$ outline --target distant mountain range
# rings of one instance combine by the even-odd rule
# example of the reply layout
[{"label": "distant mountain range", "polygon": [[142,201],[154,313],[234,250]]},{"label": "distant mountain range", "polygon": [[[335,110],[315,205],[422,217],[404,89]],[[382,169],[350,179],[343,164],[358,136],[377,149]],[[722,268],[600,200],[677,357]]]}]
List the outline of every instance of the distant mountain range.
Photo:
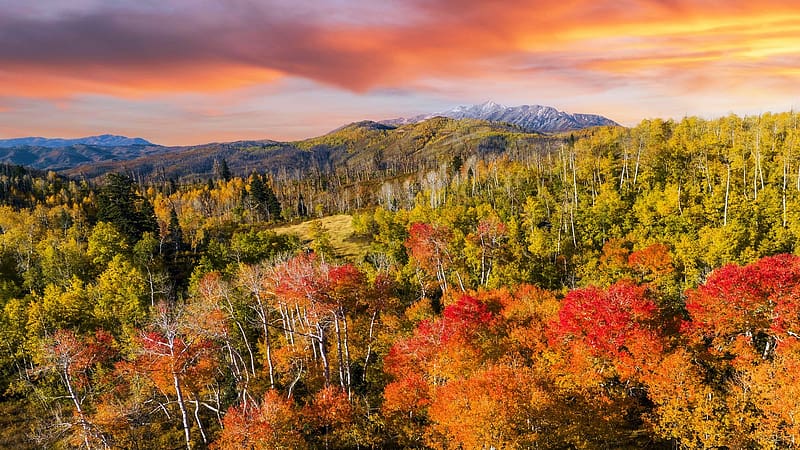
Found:
[{"label": "distant mountain range", "polygon": [[615,122],[603,116],[591,114],[573,114],[561,111],[549,106],[527,105],[508,107],[489,101],[479,105],[459,106],[446,111],[430,114],[424,114],[408,118],[401,118],[384,120],[379,123],[390,125],[402,125],[416,123],[438,116],[456,119],[463,119],[467,118],[514,124],[530,132],[553,133],[577,130],[597,126],[620,126]]},{"label": "distant mountain range", "polygon": [[300,174],[310,171],[321,173],[343,170],[374,172],[386,169],[399,170],[415,167],[437,167],[439,162],[448,161],[456,154],[468,155],[472,154],[483,155],[501,153],[509,148],[521,148],[551,137],[528,132],[512,125],[472,119],[453,119],[437,117],[422,122],[400,126],[382,124],[372,121],[365,121],[349,124],[322,136],[291,142],[281,142],[269,140],[214,143],[188,147],[173,147],[166,153],[123,160],[87,163],[64,171],[68,175],[80,175],[95,178],[109,172],[122,171],[133,171],[145,177],[155,175],[164,178],[176,178],[203,179],[213,175],[214,162],[224,159],[233,173],[246,174],[253,171]]},{"label": "distant mountain range", "polygon": [[60,171],[83,165],[112,161],[120,161],[169,152],[172,148],[155,145],[144,139],[110,135],[102,135],[75,139],[71,139],[32,137],[0,140],[0,162],[21,165],[36,169]]},{"label": "distant mountain range", "polygon": [[595,126],[618,126],[615,122],[601,116],[585,114],[570,114],[545,106],[528,105],[509,108],[492,102],[479,105],[461,106],[445,112],[379,122],[365,121],[348,124],[322,136],[291,142],[265,140],[207,144],[195,146],[167,147],[153,144],[144,139],[110,135],[95,136],[77,139],[51,139],[36,137],[0,140],[0,162],[22,165],[37,169],[60,171],[70,175],[94,178],[113,171],[134,171],[143,176],[155,175],[171,178],[203,178],[213,175],[214,162],[225,159],[232,172],[243,174],[255,170],[277,173],[282,170],[300,173],[311,170],[317,171],[348,170],[363,171],[419,167],[432,167],[454,155],[483,155],[540,146],[561,138],[558,133],[575,131]]},{"label": "distant mountain range", "polygon": [[109,147],[132,146],[136,145],[143,146],[150,146],[155,144],[141,138],[132,138],[108,134],[72,139],[32,137],[17,138],[11,139],[0,139],[0,148],[13,148],[26,146],[48,148],[60,148],[75,145],[88,145],[102,147]]}]

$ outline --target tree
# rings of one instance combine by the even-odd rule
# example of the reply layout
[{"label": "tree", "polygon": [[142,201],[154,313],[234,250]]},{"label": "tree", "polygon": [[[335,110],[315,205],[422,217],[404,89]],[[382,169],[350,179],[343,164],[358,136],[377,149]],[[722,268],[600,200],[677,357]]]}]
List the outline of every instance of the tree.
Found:
[{"label": "tree", "polygon": [[792,255],[779,255],[772,257],[764,258],[753,264],[743,267],[731,264],[714,271],[705,283],[694,290],[688,292],[686,307],[692,320],[684,326],[695,341],[702,344],[719,359],[730,353],[742,355],[742,351],[755,352],[763,358],[771,357],[779,343],[786,335],[800,329],[800,322],[797,318],[797,313],[800,309],[794,292],[800,281],[800,258]]},{"label": "tree", "polygon": [[105,328],[110,330],[114,330],[117,337],[129,339],[136,334],[136,329],[143,324],[147,315],[145,299],[147,282],[143,274],[121,257],[117,256],[109,264],[105,271],[99,276],[95,285],[90,286],[87,290],[94,306],[93,313],[95,320]]},{"label": "tree", "polygon": [[182,307],[172,309],[164,304],[159,304],[150,327],[140,335],[139,340],[141,350],[136,360],[136,365],[157,387],[165,398],[173,398],[179,410],[186,449],[191,450],[193,441],[191,435],[192,424],[189,418],[189,405],[194,403],[194,422],[200,433],[203,443],[207,445],[208,439],[199,412],[201,400],[198,396],[199,387],[213,378],[215,363],[214,353],[216,349],[207,333],[217,326],[206,319],[219,322],[220,317],[215,314],[207,317],[191,316],[187,310]]},{"label": "tree", "polygon": [[106,183],[100,191],[97,200],[97,221],[112,223],[126,238],[130,244],[136,243],[144,232],[158,232],[158,226],[152,205],[149,201],[136,192],[135,184],[128,175],[111,173],[106,176]]},{"label": "tree", "polygon": [[301,192],[298,197],[297,208],[297,215],[302,218],[308,216],[308,208],[306,204],[303,196]]},{"label": "tree", "polygon": [[254,174],[250,176],[249,193],[253,200],[254,206],[258,217],[264,217],[266,221],[276,221],[280,219],[281,211],[281,206],[273,190],[267,183],[264,176],[259,174]]},{"label": "tree", "polygon": [[216,174],[217,178],[222,180],[226,182],[230,180],[232,176],[232,174],[230,170],[227,162],[225,158],[214,161],[214,173]]},{"label": "tree", "polygon": [[[434,276],[443,294],[448,294],[448,276],[453,260],[448,246],[452,236],[451,230],[444,226],[435,226],[425,223],[417,223],[410,224],[408,234],[409,236],[405,243],[408,253],[418,267],[428,274]],[[423,297],[425,295],[425,282],[418,276]],[[461,284],[462,292],[465,287]]]},{"label": "tree", "polygon": [[74,446],[83,445],[87,450],[98,447],[109,448],[109,443],[105,434],[91,419],[91,403],[99,395],[95,390],[97,380],[95,378],[98,372],[102,372],[101,365],[113,355],[113,338],[108,334],[99,329],[93,337],[84,338],[69,330],[57,330],[51,339],[45,339],[40,350],[37,371],[46,373],[51,372],[56,374],[66,392],[65,398],[73,405],[74,423],[66,423],[68,432],[72,438],[68,440]]},{"label": "tree", "polygon": [[476,372],[464,379],[453,380],[437,389],[435,398],[430,407],[430,418],[433,423],[428,441],[433,448],[493,448],[521,449],[534,447],[546,447],[551,435],[546,434],[550,420],[545,413],[551,401],[539,385],[539,380],[529,368],[497,364]]},{"label": "tree", "polygon": [[474,265],[478,267],[478,286],[485,286],[489,284],[490,278],[497,263],[502,253],[504,241],[506,240],[507,228],[495,215],[488,218],[480,220],[474,232],[467,236],[466,243],[465,252],[472,253],[477,261]]},{"label": "tree", "polygon": [[229,408],[225,415],[223,431],[217,439],[211,446],[211,450],[228,450],[243,449],[264,450],[279,449],[292,450],[309,448],[300,431],[303,425],[291,400],[283,398],[277,391],[269,389],[259,404],[242,404]]},{"label": "tree", "polygon": [[348,446],[350,440],[348,435],[354,419],[354,412],[346,392],[334,386],[327,386],[314,394],[311,401],[304,410],[305,422],[313,428],[311,435],[321,439],[323,448],[328,449],[333,444],[335,448],[342,448]]},{"label": "tree", "polygon": [[602,358],[612,365],[623,378],[633,376],[642,363],[661,354],[663,346],[654,321],[657,317],[658,308],[653,300],[649,298],[646,287],[636,285],[628,281],[619,281],[605,290],[594,287],[573,290],[565,298],[560,309],[558,322],[554,323],[555,345],[560,341],[584,347],[589,354]]},{"label": "tree", "polygon": [[167,231],[164,241],[167,245],[166,248],[161,248],[160,252],[164,253],[166,258],[172,257],[172,260],[175,260],[183,249],[183,233],[179,221],[178,216],[174,208],[170,208],[170,213]]},{"label": "tree", "polygon": [[312,239],[311,248],[315,253],[324,259],[326,258],[330,259],[335,257],[335,250],[332,245],[330,235],[323,223],[319,220],[313,220],[310,224],[309,229]]},{"label": "tree", "polygon": [[117,256],[127,254],[129,247],[129,243],[124,235],[118,230],[116,226],[109,222],[99,222],[92,230],[92,232],[88,239],[87,252],[88,256],[92,258],[93,263],[97,266],[101,268],[105,266]]}]

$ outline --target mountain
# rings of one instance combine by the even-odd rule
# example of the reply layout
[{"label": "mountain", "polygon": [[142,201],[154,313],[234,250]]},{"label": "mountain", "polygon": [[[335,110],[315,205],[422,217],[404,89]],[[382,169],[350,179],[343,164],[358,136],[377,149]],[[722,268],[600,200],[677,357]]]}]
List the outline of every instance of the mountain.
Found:
[{"label": "mountain", "polygon": [[395,173],[434,168],[458,155],[463,158],[472,155],[484,156],[509,151],[526,151],[563,139],[557,135],[545,135],[531,130],[538,128],[550,133],[559,130],[576,130],[597,125],[616,125],[613,121],[597,116],[562,113],[550,107],[528,106],[509,108],[493,103],[460,108],[426,118],[421,117],[384,122],[365,121],[348,124],[322,136],[291,142],[253,140],[179,147],[165,147],[152,144],[142,139],[107,135],[72,140],[62,139],[27,138],[0,141],[0,162],[22,165],[42,170],[62,171],[66,174],[96,178],[113,171],[133,171],[140,175],[174,179],[203,179],[214,175],[215,162],[224,160],[233,172],[241,175],[254,171],[297,174],[346,172],[361,174],[386,170]]},{"label": "mountain", "polygon": [[424,114],[409,118],[402,118],[386,120],[379,122],[386,125],[400,125],[416,123],[438,116],[456,119],[463,119],[467,118],[509,123],[520,127],[530,132],[555,133],[577,130],[597,126],[620,126],[615,122],[602,116],[590,114],[573,114],[561,111],[549,106],[527,105],[508,107],[490,101],[479,105],[459,106],[450,110],[432,114]]},{"label": "mountain", "polygon": [[0,139],[0,148],[12,148],[29,146],[33,147],[50,148],[61,148],[76,145],[88,145],[102,147],[115,147],[139,145],[140,146],[152,146],[153,144],[146,140],[141,138],[132,138],[114,135],[105,134],[103,135],[86,137],[74,139],[31,137],[8,139]]},{"label": "mountain", "polygon": [[200,146],[172,148],[169,152],[147,155],[127,160],[90,162],[64,171],[68,174],[95,178],[112,171],[133,171],[141,175],[180,179],[202,179],[213,176],[214,162],[224,160],[233,172],[241,175],[254,171],[291,174],[344,172],[353,173],[372,173],[387,170],[397,173],[422,168],[434,168],[444,161],[451,161],[456,154],[461,156],[497,154],[508,150],[521,151],[558,138],[527,131],[511,124],[472,119],[453,119],[442,117],[435,117],[424,121],[403,125],[391,125],[370,121],[357,122],[339,128],[325,135],[295,142],[280,142],[268,140],[205,144]]}]

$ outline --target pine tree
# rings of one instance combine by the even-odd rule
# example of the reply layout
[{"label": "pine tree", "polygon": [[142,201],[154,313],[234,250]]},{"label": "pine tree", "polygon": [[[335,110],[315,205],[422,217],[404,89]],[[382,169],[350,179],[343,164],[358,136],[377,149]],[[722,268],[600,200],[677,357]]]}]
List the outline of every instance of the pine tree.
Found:
[{"label": "pine tree", "polygon": [[214,165],[214,172],[218,179],[221,179],[227,182],[232,178],[232,174],[227,163],[226,159],[222,158],[224,159],[219,160],[215,160]]},{"label": "pine tree", "polygon": [[97,221],[113,223],[131,244],[138,241],[144,232],[156,232],[158,228],[152,204],[136,192],[135,185],[132,179],[126,175],[117,173],[106,175],[106,185],[100,190],[97,201],[98,210],[97,215]]},{"label": "pine tree", "polygon": [[177,214],[174,208],[171,208],[170,213],[170,220],[168,226],[168,234],[167,239],[169,243],[169,252],[175,257],[182,250],[183,242],[183,237]]},{"label": "pine tree", "polygon": [[253,201],[253,206],[256,211],[259,218],[263,215],[267,221],[279,220],[281,212],[281,205],[271,187],[266,183],[264,175],[256,174],[252,174],[249,189],[251,197]]}]

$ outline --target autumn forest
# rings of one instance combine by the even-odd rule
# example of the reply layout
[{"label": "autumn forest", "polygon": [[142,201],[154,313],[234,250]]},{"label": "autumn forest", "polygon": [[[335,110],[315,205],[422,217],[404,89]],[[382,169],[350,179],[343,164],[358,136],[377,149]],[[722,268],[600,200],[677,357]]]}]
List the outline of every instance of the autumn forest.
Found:
[{"label": "autumn forest", "polygon": [[[434,142],[446,127],[449,144],[413,160],[414,140],[404,141],[407,161],[372,152],[346,166],[319,166],[289,171],[273,167],[237,168],[221,158],[209,177],[168,177],[123,170],[92,179],[5,165],[0,172],[0,448],[170,449],[281,449],[792,448],[800,443],[800,113],[715,119],[646,120],[633,127],[600,127],[533,138],[512,128],[480,130],[477,140],[456,140],[474,121],[430,121],[424,142]],[[335,143],[354,155],[360,141],[376,142],[389,131],[358,124],[337,134]],[[348,227],[331,226],[330,217],[347,215]],[[304,223],[305,234],[285,231]]]}]

